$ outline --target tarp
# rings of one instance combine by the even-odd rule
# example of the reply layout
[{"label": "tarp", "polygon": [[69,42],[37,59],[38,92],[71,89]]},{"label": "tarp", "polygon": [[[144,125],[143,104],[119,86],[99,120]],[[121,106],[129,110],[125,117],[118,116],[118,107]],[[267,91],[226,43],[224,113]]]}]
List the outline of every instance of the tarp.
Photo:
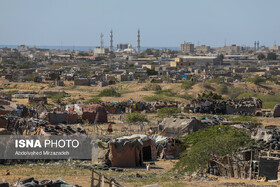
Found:
[{"label": "tarp", "polygon": [[183,118],[184,119],[178,118],[165,118],[160,125],[160,129],[162,129],[161,135],[165,136],[169,136],[176,137],[185,136],[191,134],[191,133],[199,130],[200,129],[204,128],[205,126],[201,121],[194,118],[189,119]]},{"label": "tarp", "polygon": [[278,179],[277,174],[278,176],[278,171],[279,161],[274,160],[270,160],[260,159],[259,174],[259,176],[264,176],[269,180],[276,180]]}]

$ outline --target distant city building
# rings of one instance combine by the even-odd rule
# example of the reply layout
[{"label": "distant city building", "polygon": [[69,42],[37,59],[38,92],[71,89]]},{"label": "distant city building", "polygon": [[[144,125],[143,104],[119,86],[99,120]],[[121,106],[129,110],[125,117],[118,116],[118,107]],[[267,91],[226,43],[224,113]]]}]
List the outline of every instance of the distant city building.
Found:
[{"label": "distant city building", "polygon": [[125,43],[127,44],[117,44],[117,50],[124,50],[129,48],[129,44]]},{"label": "distant city building", "polygon": [[217,54],[240,54],[240,46],[233,45],[231,46],[227,46],[221,47],[216,49]]},{"label": "distant city building", "polygon": [[211,52],[211,47],[210,46],[202,45],[201,46],[197,46],[196,49],[196,53],[204,53],[205,54]]},{"label": "distant city building", "polygon": [[172,60],[170,63],[170,67],[180,67],[178,68],[190,66],[195,64],[195,63],[188,60],[189,59],[181,58],[175,58],[173,62]]},{"label": "distant city building", "polygon": [[214,65],[218,65],[222,64],[222,60],[218,59],[217,57],[205,56],[182,56],[174,59],[176,60],[171,62],[170,61],[170,66],[173,67],[185,67],[194,65],[195,66],[199,66]]},{"label": "distant city building", "polygon": [[277,46],[275,43],[273,46],[268,49],[271,51],[277,52],[280,51],[280,46]]},{"label": "distant city building", "polygon": [[95,49],[94,47],[94,55],[99,56],[100,55],[104,55],[108,53],[109,51],[109,49],[105,48],[96,47]]},{"label": "distant city building", "polygon": [[183,42],[185,43],[181,44],[180,45],[180,49],[183,54],[192,53],[194,53],[194,44],[190,43]]}]

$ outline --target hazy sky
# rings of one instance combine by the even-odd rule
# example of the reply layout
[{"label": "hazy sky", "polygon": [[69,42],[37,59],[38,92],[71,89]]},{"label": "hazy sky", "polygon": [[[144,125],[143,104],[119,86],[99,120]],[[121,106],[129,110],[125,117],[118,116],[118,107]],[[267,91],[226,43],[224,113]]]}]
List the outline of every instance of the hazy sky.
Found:
[{"label": "hazy sky", "polygon": [[0,0],[0,45],[6,44],[47,45],[53,45],[86,46],[93,46],[100,45],[100,33],[103,32],[105,45],[109,47],[109,32],[112,27],[114,34],[114,46],[118,43],[130,43],[136,47],[137,33],[139,27],[141,31],[141,46],[178,47],[181,42],[192,42],[197,46],[198,40],[203,44],[210,45],[215,47],[224,45],[225,38],[228,44],[247,45],[253,45],[254,40],[259,40],[262,45],[273,45],[275,40],[279,45],[280,39],[280,15],[279,11],[280,5],[280,0]]}]

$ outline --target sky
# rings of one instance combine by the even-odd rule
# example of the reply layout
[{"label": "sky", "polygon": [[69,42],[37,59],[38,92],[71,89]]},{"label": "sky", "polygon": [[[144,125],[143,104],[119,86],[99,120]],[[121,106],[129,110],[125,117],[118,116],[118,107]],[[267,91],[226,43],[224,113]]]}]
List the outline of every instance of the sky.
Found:
[{"label": "sky", "polygon": [[22,44],[29,45],[45,46],[49,45],[80,46],[100,46],[100,33],[104,33],[104,42],[105,46],[109,46],[109,39],[110,29],[112,29],[114,34],[114,47],[118,43],[131,43],[135,48],[137,39],[137,33],[138,27],[141,31],[141,46],[150,47],[178,47],[184,41],[202,45],[209,45],[213,47],[223,46],[226,40],[227,45],[235,44],[240,45],[253,46],[254,41],[259,40],[261,45],[271,46],[276,42],[279,46],[280,42],[280,15],[279,10],[280,4],[280,0],[0,0],[0,45],[18,45]]}]

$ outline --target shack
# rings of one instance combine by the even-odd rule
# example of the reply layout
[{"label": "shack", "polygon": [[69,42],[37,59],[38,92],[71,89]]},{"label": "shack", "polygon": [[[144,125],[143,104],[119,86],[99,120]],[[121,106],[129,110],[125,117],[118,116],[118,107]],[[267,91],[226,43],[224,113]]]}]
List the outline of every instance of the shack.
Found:
[{"label": "shack", "polygon": [[156,146],[155,143],[154,139],[153,139],[146,135],[142,135],[136,134],[134,135],[121,137],[110,141],[109,144],[110,153],[109,154],[109,160],[111,161],[111,165],[114,167],[138,167],[143,166],[143,162],[146,161],[152,161],[156,160],[157,156]]},{"label": "shack", "polygon": [[166,136],[177,137],[186,136],[201,129],[206,127],[205,124],[195,118],[186,118],[182,117],[180,118],[172,117],[170,118],[164,118],[164,119],[159,125],[159,130],[162,130],[161,135]]}]

